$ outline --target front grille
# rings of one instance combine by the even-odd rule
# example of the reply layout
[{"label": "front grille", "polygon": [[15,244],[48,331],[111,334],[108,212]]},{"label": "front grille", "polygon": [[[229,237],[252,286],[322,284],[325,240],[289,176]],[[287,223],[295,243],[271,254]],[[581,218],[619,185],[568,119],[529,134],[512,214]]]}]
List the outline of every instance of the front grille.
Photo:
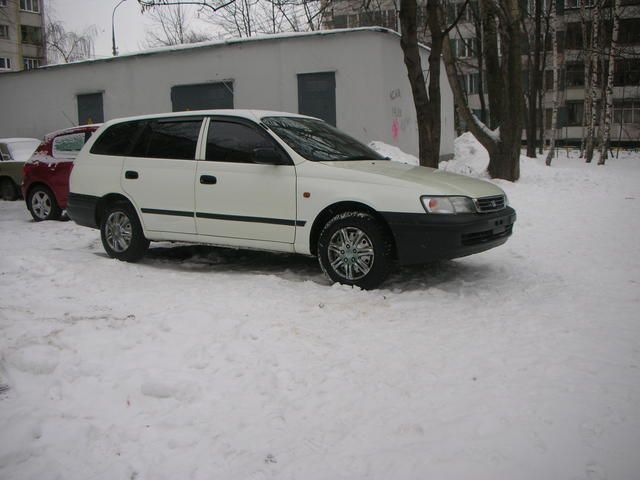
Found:
[{"label": "front grille", "polygon": [[489,230],[478,232],[471,233],[462,235],[462,244],[466,246],[475,245],[497,240],[497,239],[511,235],[513,227],[511,224],[506,229],[498,233],[494,233],[494,230]]},{"label": "front grille", "polygon": [[483,213],[492,212],[504,209],[505,207],[505,197],[502,195],[498,196],[484,197],[475,199],[475,201],[478,212]]}]

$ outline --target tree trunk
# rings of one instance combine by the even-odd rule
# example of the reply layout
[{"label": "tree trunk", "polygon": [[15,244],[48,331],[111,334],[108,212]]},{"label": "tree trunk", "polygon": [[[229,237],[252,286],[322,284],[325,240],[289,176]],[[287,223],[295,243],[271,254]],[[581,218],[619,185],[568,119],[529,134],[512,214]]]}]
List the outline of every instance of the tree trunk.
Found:
[{"label": "tree trunk", "polygon": [[553,100],[551,124],[550,137],[550,146],[545,163],[548,167],[551,165],[555,152],[555,148],[557,128],[557,117],[559,98],[559,58],[557,36],[557,24],[555,4],[555,0],[551,4],[551,25],[553,65]]},{"label": "tree trunk", "polygon": [[590,99],[590,117],[587,130],[585,160],[588,164],[592,161],[594,150],[595,130],[597,114],[598,76],[598,68],[599,64],[598,51],[600,12],[599,13],[600,6],[595,6],[593,10],[591,44],[590,59],[591,57],[591,88],[589,93]]},{"label": "tree trunk", "polygon": [[541,46],[541,28],[542,6],[542,0],[534,0],[534,30],[533,65],[529,65],[530,70],[529,75],[530,80],[529,89],[529,102],[528,119],[527,142],[527,156],[531,158],[536,158],[536,149],[538,125],[538,101],[540,86],[540,68]]},{"label": "tree trunk", "polygon": [[[489,65],[489,56],[498,63],[490,72],[492,78],[487,81],[494,86],[489,88],[489,102],[491,106],[500,105],[500,111],[489,113],[492,121],[504,117],[504,122],[492,130],[480,121],[472,112],[465,100],[464,90],[461,85],[448,36],[443,43],[443,55],[446,71],[453,93],[458,113],[467,124],[471,132],[488,151],[490,158],[488,169],[490,176],[513,181],[518,180],[520,173],[519,163],[523,116],[522,64],[520,42],[520,19],[517,0],[503,0],[500,12],[501,17],[502,61],[501,66],[497,53],[497,29],[494,43],[485,39],[483,43],[484,57]],[[486,13],[494,7],[492,0],[480,0],[480,8],[484,20],[492,15]],[[495,15],[493,15],[493,25],[497,26]],[[509,39],[518,39],[518,41],[509,41]]]},{"label": "tree trunk", "polygon": [[590,118],[591,114],[591,101],[592,99],[589,93],[591,90],[591,77],[590,73],[591,65],[591,40],[589,38],[587,26],[586,0],[580,0],[581,31],[583,44],[585,48],[583,50],[584,60],[583,58],[584,70],[584,87],[585,97],[583,105],[583,111],[581,124],[582,128],[582,138],[580,148],[579,158],[584,158],[585,154],[586,140],[587,137],[585,129]]},{"label": "tree trunk", "polygon": [[496,19],[495,6],[489,1],[483,0],[479,2],[479,9],[483,33],[483,56],[487,69],[486,81],[489,100],[489,127],[493,129],[497,128],[501,123],[502,103],[502,97],[503,93],[502,88],[500,61],[498,53],[498,31]]},{"label": "tree trunk", "polygon": [[597,165],[604,165],[608,155],[610,140],[611,126],[613,114],[613,80],[615,56],[619,32],[620,14],[620,0],[614,0],[613,11],[611,41],[608,58],[609,62],[608,69],[608,74],[604,99],[603,98],[604,107],[604,119],[601,130],[600,147],[600,157]]},{"label": "tree trunk", "polygon": [[[427,89],[423,72],[417,33],[417,0],[401,0],[400,9],[401,35],[401,46],[412,92],[417,118],[419,145],[419,157],[420,165],[434,168],[438,167],[439,159],[441,124],[441,104],[439,79],[440,75],[440,59],[442,47],[442,37],[438,29],[437,33],[432,33],[432,46],[429,59],[429,92]],[[428,0],[427,11],[437,9],[437,0]],[[438,17],[435,11],[436,18],[429,20],[437,25]]]}]

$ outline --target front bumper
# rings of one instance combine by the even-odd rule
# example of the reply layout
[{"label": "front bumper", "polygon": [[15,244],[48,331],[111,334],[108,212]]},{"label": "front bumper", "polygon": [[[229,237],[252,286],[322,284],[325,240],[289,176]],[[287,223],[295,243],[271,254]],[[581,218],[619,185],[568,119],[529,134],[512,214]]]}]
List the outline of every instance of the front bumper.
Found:
[{"label": "front bumper", "polygon": [[424,263],[436,260],[457,258],[485,251],[505,243],[512,233],[516,217],[515,210],[509,206],[498,212],[450,215],[441,215],[424,213],[402,213],[382,212],[394,235],[399,263],[404,265]]}]

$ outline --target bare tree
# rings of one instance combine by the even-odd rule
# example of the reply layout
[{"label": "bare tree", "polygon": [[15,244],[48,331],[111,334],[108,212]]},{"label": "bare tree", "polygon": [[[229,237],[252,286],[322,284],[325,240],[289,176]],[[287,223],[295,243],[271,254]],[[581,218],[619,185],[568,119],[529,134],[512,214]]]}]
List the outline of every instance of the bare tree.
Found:
[{"label": "bare tree", "polygon": [[465,100],[464,92],[457,74],[455,59],[448,39],[443,42],[443,54],[446,70],[452,89],[457,110],[466,123],[471,132],[488,151],[490,156],[488,171],[491,177],[515,181],[520,175],[519,160],[522,129],[523,103],[521,44],[521,16],[518,0],[479,0],[479,7],[483,32],[483,55],[487,68],[487,82],[489,101],[489,126],[480,121],[473,113]]},{"label": "bare tree", "polygon": [[92,26],[79,33],[71,31],[67,31],[63,23],[52,18],[47,17],[45,27],[45,42],[47,53],[48,63],[67,63],[92,58],[94,55],[94,40],[97,33],[96,27]]},{"label": "bare tree", "polygon": [[208,22],[220,27],[229,35],[241,37],[249,37],[259,34],[277,33],[287,31],[296,31],[315,30],[319,29],[323,22],[325,13],[332,1],[312,0],[138,0],[144,11],[158,7],[169,7],[179,5],[189,5],[198,7],[206,18]]},{"label": "bare tree", "polygon": [[194,31],[191,26],[191,16],[184,5],[170,5],[165,8],[159,9],[151,9],[146,12],[153,23],[153,27],[147,31],[146,38],[146,44],[151,47],[179,45],[209,40],[213,37],[205,33]]}]

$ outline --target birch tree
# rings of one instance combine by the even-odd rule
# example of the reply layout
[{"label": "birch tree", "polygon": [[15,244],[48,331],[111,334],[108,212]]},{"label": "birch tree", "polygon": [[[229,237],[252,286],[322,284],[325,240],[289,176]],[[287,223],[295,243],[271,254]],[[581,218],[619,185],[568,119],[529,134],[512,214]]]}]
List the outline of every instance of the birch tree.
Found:
[{"label": "birch tree", "polygon": [[557,35],[557,19],[555,1],[551,1],[551,26],[552,52],[553,74],[553,99],[551,123],[550,142],[550,147],[546,159],[546,165],[550,166],[555,153],[555,149],[557,128],[557,122],[559,98],[559,57]]},{"label": "birch tree", "polygon": [[601,130],[600,143],[600,157],[597,165],[604,165],[608,155],[610,140],[611,126],[613,114],[613,86],[614,66],[619,33],[620,15],[620,0],[614,0],[613,9],[612,28],[611,43],[609,48],[608,63],[608,71],[606,88],[603,101],[604,105],[604,118]]},{"label": "birch tree", "polygon": [[584,87],[585,97],[583,105],[583,111],[581,124],[582,126],[582,137],[579,157],[583,158],[585,153],[586,141],[587,135],[585,129],[591,116],[591,112],[592,98],[590,94],[591,90],[591,54],[590,56],[592,39],[589,34],[589,18],[587,14],[586,4],[586,0],[580,0],[580,20],[582,41],[585,48],[583,49],[584,79]]},{"label": "birch tree", "polygon": [[589,164],[592,160],[594,151],[596,119],[597,119],[598,83],[599,59],[598,44],[599,46],[599,37],[600,9],[598,5],[593,8],[592,20],[590,54],[589,52],[591,73],[590,84],[590,90],[585,92],[585,102],[588,101],[590,106],[590,118],[588,118],[585,150],[585,161]]}]

